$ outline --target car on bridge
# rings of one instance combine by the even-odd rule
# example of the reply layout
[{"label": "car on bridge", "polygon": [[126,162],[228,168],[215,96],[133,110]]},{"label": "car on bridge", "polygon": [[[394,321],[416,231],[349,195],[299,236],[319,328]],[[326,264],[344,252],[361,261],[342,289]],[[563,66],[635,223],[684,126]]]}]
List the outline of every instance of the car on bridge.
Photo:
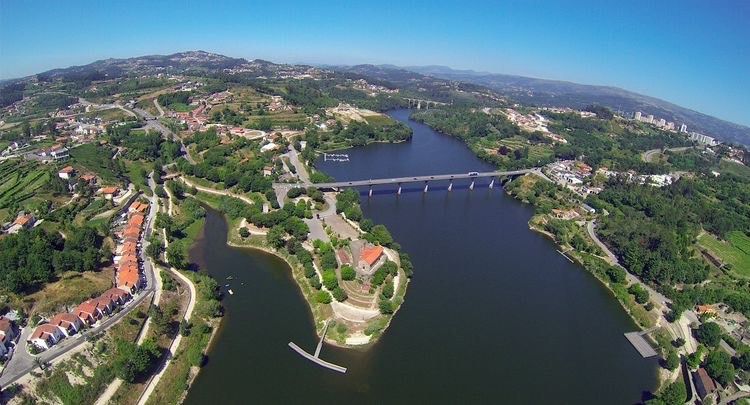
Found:
[{"label": "car on bridge", "polygon": [[469,172],[468,175],[469,176],[478,176],[479,173],[475,171],[471,171],[473,172]]}]

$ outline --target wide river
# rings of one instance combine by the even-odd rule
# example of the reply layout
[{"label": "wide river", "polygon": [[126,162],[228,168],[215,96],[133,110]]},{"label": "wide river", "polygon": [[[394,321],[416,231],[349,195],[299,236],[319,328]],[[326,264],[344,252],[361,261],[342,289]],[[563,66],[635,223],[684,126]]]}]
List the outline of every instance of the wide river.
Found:
[{"label": "wide river", "polygon": [[[455,184],[452,193],[435,183],[425,195],[418,184],[400,196],[379,189],[371,199],[362,193],[363,215],[385,225],[413,260],[415,275],[407,291],[405,302],[381,340],[366,351],[324,346],[321,358],[349,368],[344,375],[317,367],[286,347],[290,340],[312,352],[317,342],[311,314],[285,263],[267,253],[225,246],[227,225],[219,214],[209,210],[203,235],[191,250],[191,259],[223,284],[230,283],[234,293],[225,297],[226,314],[220,332],[208,354],[208,361],[191,388],[186,402],[190,404],[231,403],[525,403],[628,404],[640,401],[644,391],[652,389],[656,380],[657,360],[643,360],[622,334],[637,329],[606,288],[582,268],[558,254],[552,242],[527,228],[533,209],[505,195],[500,187],[489,191],[486,184],[471,191]],[[390,115],[410,126],[414,132],[412,141],[399,144],[377,144],[347,150],[351,162],[317,162],[317,167],[339,180],[362,179],[490,170],[490,166],[476,158],[461,141],[435,132],[427,126],[408,120],[408,110],[396,110]]]}]

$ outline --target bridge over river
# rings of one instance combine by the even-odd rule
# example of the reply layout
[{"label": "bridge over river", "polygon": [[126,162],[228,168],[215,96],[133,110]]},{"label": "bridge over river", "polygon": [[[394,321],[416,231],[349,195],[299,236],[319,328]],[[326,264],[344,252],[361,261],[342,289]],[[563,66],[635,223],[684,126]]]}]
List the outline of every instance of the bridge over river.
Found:
[{"label": "bridge over river", "polygon": [[[448,191],[452,190],[454,180],[465,179],[471,179],[469,189],[474,189],[475,179],[482,178],[487,178],[491,179],[489,188],[493,188],[496,178],[520,176],[529,173],[534,173],[539,175],[545,179],[548,179],[541,172],[541,167],[508,171],[472,172],[467,173],[445,174],[419,176],[358,180],[302,184],[302,186],[313,187],[320,189],[331,189],[347,187],[354,187],[369,186],[372,195],[372,187],[376,185],[394,185],[398,187],[397,193],[401,195],[402,184],[411,183],[424,183],[424,192],[428,191],[429,181],[449,181]],[[274,187],[290,186],[287,183],[275,183]]]}]

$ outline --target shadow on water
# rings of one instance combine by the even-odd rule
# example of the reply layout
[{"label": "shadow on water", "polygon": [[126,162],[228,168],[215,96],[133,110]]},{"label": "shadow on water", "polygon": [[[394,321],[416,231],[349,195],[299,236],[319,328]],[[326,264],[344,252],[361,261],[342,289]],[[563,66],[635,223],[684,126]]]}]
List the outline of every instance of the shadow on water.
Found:
[{"label": "shadow on water", "polygon": [[[349,369],[344,375],[325,370],[301,358],[286,346],[290,340],[311,351],[317,343],[311,314],[284,261],[259,251],[227,247],[226,242],[227,223],[214,211],[208,210],[204,236],[191,252],[191,259],[217,279],[220,285],[229,284],[236,294],[225,296],[226,318],[211,350],[209,362],[192,385],[187,404],[258,402],[262,403],[385,402],[447,403],[465,402],[625,404],[641,401],[641,392],[654,387],[656,360],[643,360],[622,335],[637,328],[612,296],[595,278],[557,253],[553,242],[527,228],[533,209],[506,196],[499,187],[489,191],[485,185],[470,191],[455,183],[452,193],[438,184],[427,193],[414,186],[398,197],[391,189],[375,190],[372,198],[362,195],[363,215],[385,225],[414,262],[415,276],[409,286],[405,303],[380,341],[368,350],[348,350],[325,345],[321,358]],[[391,114],[414,128],[413,141],[399,144],[377,144],[349,150],[350,162],[316,162],[319,168],[339,180],[468,172],[488,169],[460,141],[439,134],[418,123],[407,121],[408,111],[396,111]]]}]

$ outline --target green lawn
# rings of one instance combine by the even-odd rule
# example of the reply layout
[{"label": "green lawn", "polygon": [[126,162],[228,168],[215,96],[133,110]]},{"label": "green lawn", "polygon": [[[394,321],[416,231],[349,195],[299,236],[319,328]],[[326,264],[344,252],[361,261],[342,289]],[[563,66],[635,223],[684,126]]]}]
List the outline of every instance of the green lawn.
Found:
[{"label": "green lawn", "polygon": [[727,264],[731,264],[732,270],[743,276],[750,277],[750,238],[739,231],[731,231],[727,237],[728,241],[720,241],[714,236],[708,233],[703,234],[697,239],[700,244],[715,254],[721,260]]}]

